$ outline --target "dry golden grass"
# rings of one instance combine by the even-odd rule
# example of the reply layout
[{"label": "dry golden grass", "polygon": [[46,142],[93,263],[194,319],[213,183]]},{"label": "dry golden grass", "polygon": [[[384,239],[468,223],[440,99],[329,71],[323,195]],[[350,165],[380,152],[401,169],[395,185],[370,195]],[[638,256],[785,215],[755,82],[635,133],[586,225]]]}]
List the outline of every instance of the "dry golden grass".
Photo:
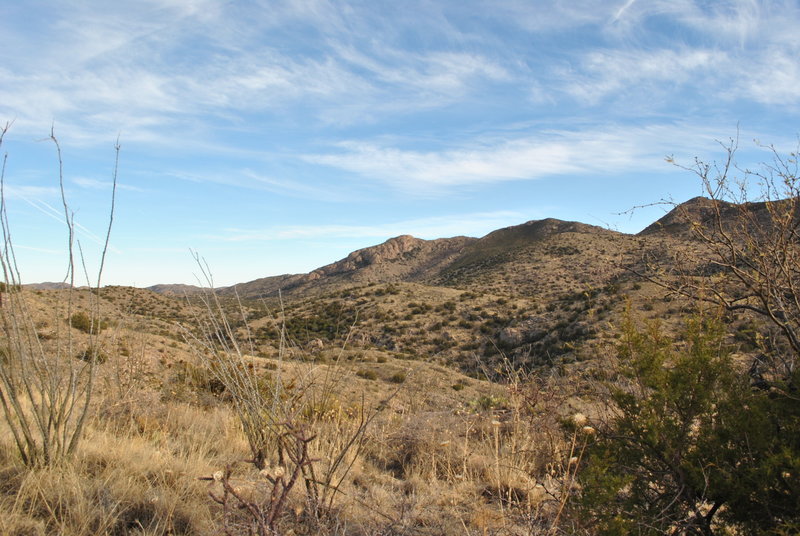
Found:
[{"label": "dry golden grass", "polygon": [[[425,360],[409,361],[375,350],[328,350],[324,361],[244,356],[256,375],[280,375],[287,384],[313,386],[303,392],[308,399],[300,422],[314,435],[308,450],[318,474],[324,474],[360,422],[360,411],[379,410],[366,432],[363,448],[350,450],[333,481],[338,490],[324,515],[310,512],[303,484],[294,487],[276,527],[285,534],[548,534],[563,492],[569,446],[562,439],[557,417],[569,411],[566,396],[544,399],[542,393],[553,387],[520,379],[510,387],[477,380]],[[225,511],[209,497],[209,491],[220,493],[219,480],[200,480],[231,467],[231,482],[255,504],[266,501],[270,488],[260,473],[245,461],[250,455],[248,442],[226,392],[208,381],[214,377],[157,321],[114,311],[121,298],[103,305],[112,324],[100,337],[110,358],[99,369],[97,391],[78,455],[56,466],[28,469],[16,457],[6,422],[0,423],[0,535],[176,534],[247,534],[251,518],[243,511]],[[49,310],[49,292],[33,295],[44,321]],[[375,379],[360,378],[356,373],[365,368],[375,371]],[[393,383],[392,376],[405,375],[404,383]],[[274,467],[278,459],[273,451],[268,462]]]},{"label": "dry golden grass", "polygon": [[[414,412],[397,400],[370,426],[364,449],[358,453],[327,518],[312,520],[305,513],[304,496],[299,486],[291,496],[280,527],[297,533],[360,534],[399,533],[410,530],[420,534],[528,534],[547,528],[557,502],[544,491],[559,492],[554,460],[557,436],[533,426],[514,410],[478,413],[458,408]],[[222,510],[206,495],[217,483],[199,481],[233,463],[235,485],[257,494],[263,479],[249,464],[235,463],[248,457],[247,443],[232,411],[223,402],[211,408],[161,399],[159,393],[143,390],[134,402],[123,404],[98,403],[96,415],[88,428],[81,452],[72,460],[59,466],[29,471],[14,456],[7,433],[3,430],[1,456],[0,534],[58,534],[73,535],[108,534],[217,534],[223,526]],[[315,424],[311,456],[321,468],[330,463],[329,454],[341,450],[342,430],[355,425],[354,417],[343,410]],[[238,513],[228,520],[230,527],[244,529],[248,518]]]},{"label": "dry golden grass", "polygon": [[[27,470],[14,458],[8,436],[3,438],[2,470],[5,492],[0,500],[0,534],[52,534],[75,535],[116,534],[204,534],[213,526],[214,515],[204,497],[203,487],[196,479],[197,475],[210,468],[213,452],[230,454],[228,441],[224,433],[210,433],[213,425],[203,425],[203,434],[194,423],[208,418],[197,411],[188,412],[178,407],[160,427],[140,434],[129,428],[116,426],[113,421],[95,422],[87,430],[83,447],[75,458],[59,465]],[[196,433],[187,435],[180,432],[194,427]],[[177,433],[173,435],[167,427],[174,425]]]}]

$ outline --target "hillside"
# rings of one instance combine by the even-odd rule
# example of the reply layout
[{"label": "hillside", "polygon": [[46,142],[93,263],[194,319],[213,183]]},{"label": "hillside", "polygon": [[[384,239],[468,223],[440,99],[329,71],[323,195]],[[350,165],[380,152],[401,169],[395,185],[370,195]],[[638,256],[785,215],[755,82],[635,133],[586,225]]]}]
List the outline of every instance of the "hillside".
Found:
[{"label": "hillside", "polygon": [[[466,289],[474,288],[489,289],[502,293],[533,295],[541,292],[554,293],[572,291],[589,286],[606,284],[619,270],[612,267],[627,262],[627,257],[639,247],[635,237],[585,224],[546,219],[498,230],[480,238],[459,237],[425,240],[406,235],[393,238],[381,244],[355,251],[343,259],[305,274],[286,275],[263,278],[217,290],[224,295],[233,295],[234,291],[244,298],[276,297],[279,289],[285,297],[317,294],[354,284],[400,282],[417,283]],[[565,275],[566,281],[555,281]]]},{"label": "hillside", "polygon": [[[218,300],[208,305],[209,289],[180,285],[159,285],[146,289],[112,286],[97,290],[30,288],[10,292],[5,307],[23,299],[33,342],[60,363],[86,363],[88,354],[99,356],[84,448],[59,486],[45,469],[35,473],[42,481],[26,481],[9,433],[0,428],[0,469],[10,493],[0,495],[0,534],[47,534],[78,525],[69,534],[185,534],[248,533],[248,508],[230,508],[240,490],[268,506],[270,490],[282,488],[276,471],[292,464],[282,455],[293,439],[308,440],[309,458],[298,465],[338,478],[337,497],[321,502],[316,476],[295,487],[280,518],[286,534],[553,534],[564,502],[574,494],[577,440],[589,441],[568,424],[574,420],[602,424],[599,398],[625,364],[615,358],[626,317],[658,327],[671,337],[683,332],[692,304],[640,275],[656,264],[662,276],[705,277],[704,246],[689,233],[694,222],[708,222],[708,202],[694,198],[635,236],[580,223],[545,219],[497,230],[479,238],[459,237],[425,241],[404,234],[308,273],[270,277],[216,290]],[[738,367],[744,367],[766,332],[749,318],[731,312],[725,319]],[[267,467],[255,466],[251,433],[277,426],[284,430],[281,449],[267,449]],[[95,335],[71,322],[71,311],[95,314],[101,332]],[[210,499],[209,490],[221,497],[223,482],[233,483],[225,507]],[[686,252],[697,262],[681,265]],[[731,216],[741,207],[721,207]],[[258,427],[246,428],[247,419],[256,419]]]},{"label": "hillside", "polygon": [[231,295],[234,291],[244,298],[275,297],[280,289],[284,296],[313,293],[339,286],[357,283],[376,282],[418,281],[437,273],[456,259],[466,245],[476,239],[463,237],[434,240],[424,240],[405,235],[390,239],[382,244],[355,251],[343,259],[305,274],[275,276],[260,279],[219,290],[223,295]]},{"label": "hillside", "polygon": [[[587,224],[547,218],[496,230],[481,238],[459,237],[426,240],[404,235],[392,238],[383,243],[354,251],[345,258],[306,273],[271,276],[216,289],[221,295],[232,296],[236,294],[245,299],[277,297],[279,290],[284,297],[316,295],[356,284],[402,282],[466,289],[476,288],[516,295],[539,296],[556,294],[605,285],[616,278],[625,276],[626,270],[640,261],[645,250],[672,250],[691,246],[691,222],[708,225],[714,214],[714,207],[707,198],[697,197],[674,207],[664,216],[634,236]],[[196,294],[201,288],[192,285],[163,284],[147,287],[156,293],[180,296]],[[769,218],[766,203],[749,203],[747,208],[760,222]],[[740,207],[730,203],[718,202],[723,219],[733,219]],[[54,288],[49,285],[37,288]]]},{"label": "hillside", "polygon": [[686,240],[692,240],[692,225],[698,225],[712,233],[718,231],[714,227],[715,222],[722,222],[724,229],[729,231],[742,222],[747,220],[764,228],[769,228],[771,219],[770,206],[767,202],[750,202],[739,204],[718,200],[713,201],[704,197],[695,197],[674,207],[664,216],[640,232],[638,236],[651,236],[659,234],[666,234]]},{"label": "hillside", "polygon": [[[285,325],[290,340],[301,348],[333,348],[346,344],[349,348],[378,349],[406,359],[433,361],[473,375],[484,374],[509,357],[518,366],[529,367],[588,361],[605,345],[606,323],[616,318],[630,305],[644,316],[661,318],[668,325],[680,317],[681,303],[653,299],[660,291],[634,274],[654,255],[662,259],[694,245],[681,234],[652,230],[636,236],[576,222],[568,222],[550,218],[496,230],[480,238],[460,237],[426,240],[404,235],[355,251],[343,259],[307,273],[263,278],[216,290],[219,296],[242,299],[249,309],[250,336],[261,351],[269,353],[278,334],[277,325]],[[190,297],[196,289],[160,285],[151,290]],[[279,291],[284,304],[276,302]],[[662,221],[671,222],[669,214]]]},{"label": "hillside", "polygon": [[[302,348],[327,348],[345,344],[353,348],[376,348],[409,359],[422,359],[448,365],[469,374],[483,374],[508,357],[519,366],[530,367],[584,361],[598,353],[607,335],[604,323],[618,317],[627,305],[638,309],[644,317],[658,317],[668,324],[681,313],[681,304],[653,299],[659,289],[635,276],[654,255],[664,261],[672,254],[696,246],[681,233],[670,231],[682,225],[672,212],[638,235],[630,235],[586,224],[549,218],[500,229],[480,238],[460,237],[425,240],[406,235],[393,238],[381,244],[357,250],[341,260],[307,273],[268,277],[215,290],[222,297],[242,299],[251,308],[250,327],[254,343],[267,352],[278,333],[274,325],[285,324],[289,338]],[[155,286],[153,291],[191,297],[197,289],[177,286]],[[698,204],[698,200],[690,200],[680,211]],[[285,303],[276,303],[279,291]]]}]

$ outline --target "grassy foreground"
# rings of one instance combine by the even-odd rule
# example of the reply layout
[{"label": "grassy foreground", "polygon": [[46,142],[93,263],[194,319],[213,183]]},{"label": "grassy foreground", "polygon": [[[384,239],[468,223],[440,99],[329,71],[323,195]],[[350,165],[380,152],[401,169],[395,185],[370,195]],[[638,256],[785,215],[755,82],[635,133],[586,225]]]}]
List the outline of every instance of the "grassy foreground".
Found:
[{"label": "grassy foreground", "polygon": [[[563,440],[559,419],[581,403],[564,395],[564,383],[522,377],[504,386],[471,378],[433,363],[403,360],[378,350],[345,350],[318,351],[313,360],[296,348],[291,359],[246,356],[248,370],[267,385],[283,382],[288,396],[303,400],[293,424],[309,432],[309,458],[319,476],[325,474],[343,451],[345,460],[336,467],[329,502],[312,505],[302,482],[290,489],[273,529],[282,534],[529,534],[553,532],[572,480],[570,442]],[[53,465],[30,468],[21,462],[6,422],[0,423],[0,534],[247,534],[258,527],[252,512],[231,497],[225,506],[211,497],[222,497],[227,483],[249,504],[264,508],[274,487],[269,474],[247,462],[252,455],[230,392],[163,318],[128,313],[132,299],[124,300],[128,289],[115,289],[99,308],[110,324],[99,336],[103,357],[81,446],[75,455]],[[46,345],[55,329],[70,330],[77,349],[92,336],[52,314],[64,291],[23,291]],[[151,313],[162,302],[169,314],[191,319],[191,306],[138,291],[140,299],[153,299]],[[344,443],[363,424],[365,414],[371,418],[359,436],[358,448],[343,449]],[[268,452],[267,467],[282,469],[276,451]],[[89,299],[81,290],[74,299]],[[220,476],[230,467],[230,479]]]}]

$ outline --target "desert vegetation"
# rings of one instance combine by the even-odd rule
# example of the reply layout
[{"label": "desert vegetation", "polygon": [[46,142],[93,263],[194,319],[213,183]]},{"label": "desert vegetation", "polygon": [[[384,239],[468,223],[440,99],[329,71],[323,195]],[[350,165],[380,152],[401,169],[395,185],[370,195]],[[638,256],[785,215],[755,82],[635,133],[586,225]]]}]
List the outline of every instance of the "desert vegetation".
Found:
[{"label": "desert vegetation", "polygon": [[733,142],[718,168],[701,162],[692,167],[708,197],[680,205],[637,237],[549,219],[495,232],[487,237],[433,245],[407,237],[320,269],[321,277],[288,279],[286,295],[271,292],[274,280],[215,290],[209,268],[197,257],[207,285],[178,295],[101,284],[102,271],[83,289],[75,279],[74,227],[67,198],[63,197],[69,269],[63,290],[27,288],[16,266],[4,195],[0,209],[4,241],[0,362],[0,534],[355,534],[548,534],[791,534],[800,530],[800,407],[797,394],[798,238],[796,155],[779,156],[756,172],[737,172]]}]

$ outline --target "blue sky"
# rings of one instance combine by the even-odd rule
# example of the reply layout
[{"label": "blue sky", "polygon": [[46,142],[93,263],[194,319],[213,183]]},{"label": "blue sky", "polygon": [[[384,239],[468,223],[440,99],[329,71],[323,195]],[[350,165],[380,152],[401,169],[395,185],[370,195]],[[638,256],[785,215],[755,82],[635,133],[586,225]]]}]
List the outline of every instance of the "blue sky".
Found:
[{"label": "blue sky", "polygon": [[459,235],[481,236],[497,228],[552,216],[635,233],[665,212],[660,206],[620,215],[631,207],[670,198],[681,202],[702,192],[692,175],[665,162],[667,154],[684,163],[721,157],[718,142],[739,134],[743,164],[768,158],[754,138],[786,151],[796,148],[800,107],[800,7],[797,2],[681,0],[523,1],[270,1],[164,0],[71,2],[30,0],[0,3],[0,122],[13,122],[4,140],[6,201],[23,282],[63,280],[66,262],[55,149],[46,139],[53,125],[63,151],[65,185],[89,271],[93,273],[105,231],[116,138],[121,145],[117,210],[104,280],[107,284],[195,283],[190,247],[206,258],[220,286],[283,273],[305,272],[402,233],[429,239]]}]

